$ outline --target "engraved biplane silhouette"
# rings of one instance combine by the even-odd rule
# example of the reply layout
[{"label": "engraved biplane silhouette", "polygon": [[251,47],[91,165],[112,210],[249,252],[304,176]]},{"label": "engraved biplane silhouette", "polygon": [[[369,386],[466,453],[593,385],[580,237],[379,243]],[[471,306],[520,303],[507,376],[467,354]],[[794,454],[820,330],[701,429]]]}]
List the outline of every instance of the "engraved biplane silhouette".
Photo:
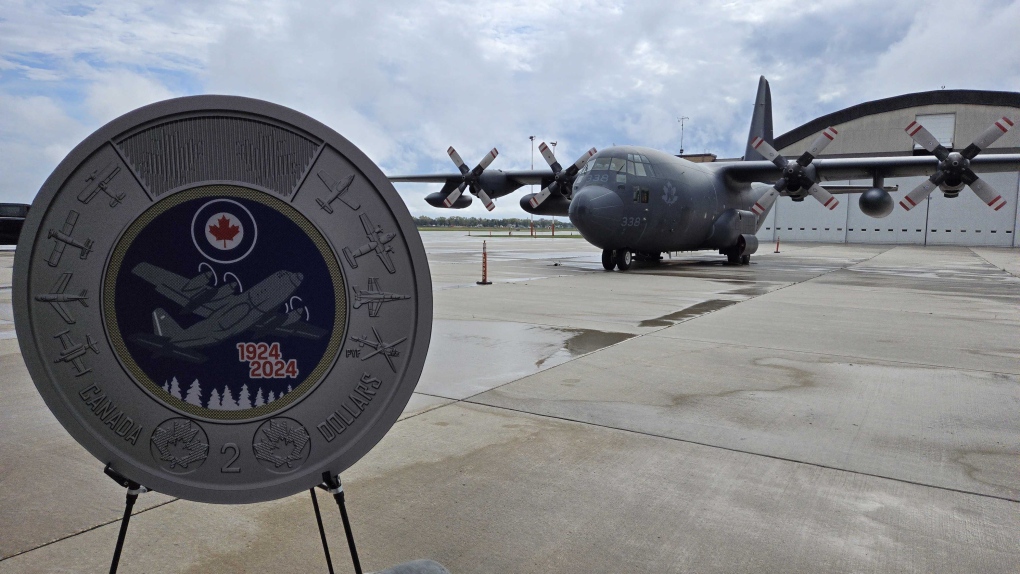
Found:
[{"label": "engraved biplane silhouette", "polygon": [[[111,199],[110,203],[110,207],[115,207],[121,203],[127,194],[115,194],[110,191],[108,187],[110,183],[119,173],[121,168],[115,165],[111,171],[112,162],[101,169],[94,170],[86,179],[86,186],[78,196],[80,202],[87,204],[101,191]],[[100,179],[101,175],[105,176]]]}]

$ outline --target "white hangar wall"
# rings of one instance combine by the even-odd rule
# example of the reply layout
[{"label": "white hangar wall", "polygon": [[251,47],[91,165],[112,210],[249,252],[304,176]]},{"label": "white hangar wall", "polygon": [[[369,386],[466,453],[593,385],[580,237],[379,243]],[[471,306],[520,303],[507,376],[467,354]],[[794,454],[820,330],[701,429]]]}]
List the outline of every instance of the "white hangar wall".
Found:
[{"label": "white hangar wall", "polygon": [[[889,216],[877,220],[862,213],[858,201],[860,194],[839,194],[840,205],[832,212],[808,196],[802,203],[780,197],[757,233],[761,242],[789,241],[994,246],[1020,247],[1018,212],[1020,201],[1020,172],[982,174],[982,177],[1007,199],[1007,205],[998,211],[991,210],[966,187],[955,200],[944,197],[937,189],[927,201],[907,212],[898,205],[900,199],[926,178],[920,177],[887,179],[886,185],[898,185],[900,189],[892,194],[896,206]],[[775,138],[776,148],[791,160],[801,154],[822,129],[832,124],[840,134],[821,157],[888,156],[913,155],[916,147],[903,128],[918,119],[948,146],[961,151],[993,122],[1005,115],[1019,124],[982,154],[1020,152],[1020,93],[961,90],[942,90],[894,97],[862,104],[819,118]],[[870,179],[822,183],[872,185]]]}]

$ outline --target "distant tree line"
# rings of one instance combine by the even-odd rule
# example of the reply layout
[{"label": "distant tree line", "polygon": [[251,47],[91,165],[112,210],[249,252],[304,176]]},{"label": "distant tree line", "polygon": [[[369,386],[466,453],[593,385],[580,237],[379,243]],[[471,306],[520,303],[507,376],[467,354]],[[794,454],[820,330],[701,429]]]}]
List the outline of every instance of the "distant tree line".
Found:
[{"label": "distant tree line", "polygon": [[[491,219],[487,218],[454,216],[434,218],[426,216],[419,216],[414,218],[417,227],[466,227],[489,228],[520,228],[529,229],[532,222],[530,219],[514,218]],[[535,218],[534,223],[536,229],[546,229],[550,228],[554,220],[546,218]],[[565,229],[574,229],[573,224],[568,221],[560,220],[555,220],[555,227]]]}]

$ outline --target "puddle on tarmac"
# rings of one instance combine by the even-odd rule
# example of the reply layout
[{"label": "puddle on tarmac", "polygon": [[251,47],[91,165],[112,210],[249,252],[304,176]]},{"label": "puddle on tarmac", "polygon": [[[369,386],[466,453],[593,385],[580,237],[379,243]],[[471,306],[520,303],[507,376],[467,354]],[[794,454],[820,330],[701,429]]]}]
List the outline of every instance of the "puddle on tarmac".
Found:
[{"label": "puddle on tarmac", "polygon": [[541,326],[532,324],[507,322],[448,320],[434,320],[432,338],[424,369],[416,391],[422,393],[457,399],[464,398],[565,362],[576,356],[591,352],[630,338],[632,334]]},{"label": "puddle on tarmac", "polygon": [[696,304],[676,312],[653,319],[641,321],[638,326],[641,327],[667,327],[679,322],[689,319],[714,311],[724,308],[739,302],[740,301],[722,300],[708,300]]}]

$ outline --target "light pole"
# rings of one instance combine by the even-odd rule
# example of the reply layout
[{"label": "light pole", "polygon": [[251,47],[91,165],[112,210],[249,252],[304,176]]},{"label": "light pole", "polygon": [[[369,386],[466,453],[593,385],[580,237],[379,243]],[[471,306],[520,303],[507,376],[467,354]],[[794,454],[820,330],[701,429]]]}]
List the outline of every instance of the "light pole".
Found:
[{"label": "light pole", "polygon": [[684,116],[677,118],[681,125],[681,134],[680,151],[680,155],[683,155],[684,151],[684,147],[683,143],[684,139],[684,124],[685,120],[689,120],[691,118]]}]

